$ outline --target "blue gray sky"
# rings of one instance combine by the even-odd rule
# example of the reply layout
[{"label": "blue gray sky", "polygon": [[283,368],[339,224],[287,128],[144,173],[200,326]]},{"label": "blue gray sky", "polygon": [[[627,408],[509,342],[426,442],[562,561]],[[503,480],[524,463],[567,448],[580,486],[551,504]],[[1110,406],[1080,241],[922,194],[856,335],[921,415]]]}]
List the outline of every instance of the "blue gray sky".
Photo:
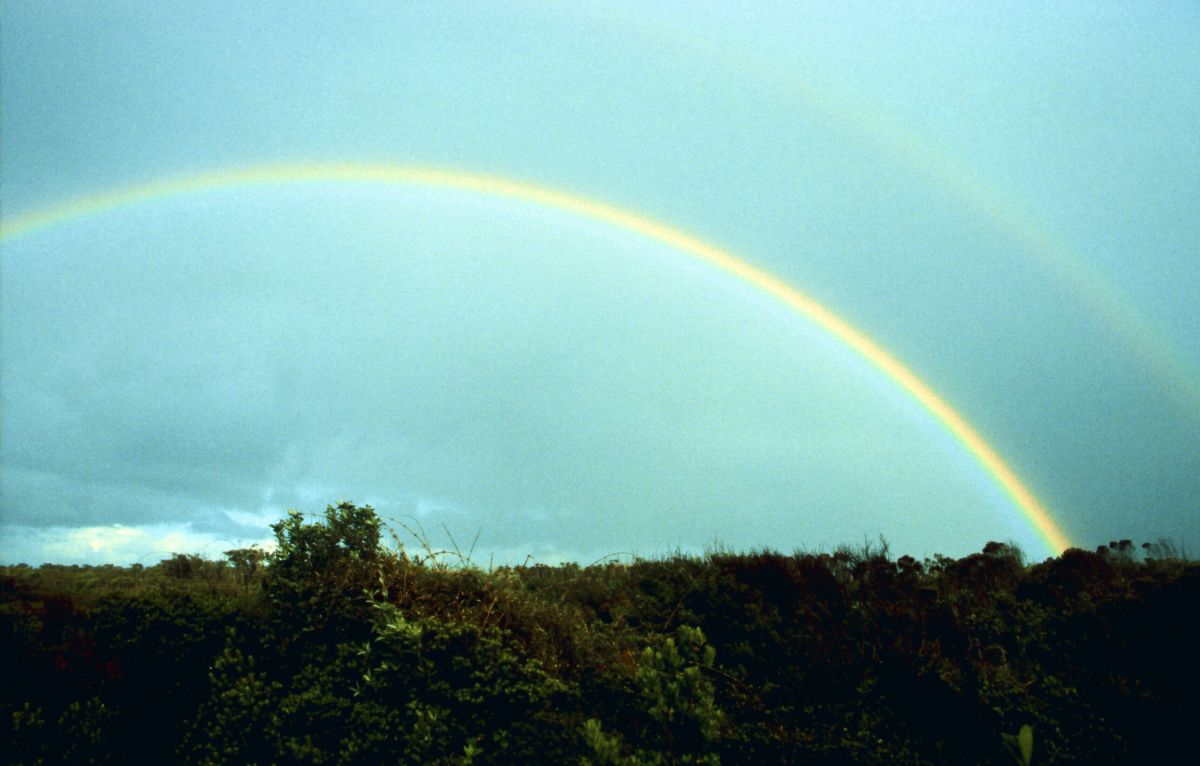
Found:
[{"label": "blue gray sky", "polygon": [[[340,162],[432,167],[518,179],[613,204],[718,245],[814,297],[907,365],[977,429],[1044,503],[1077,546],[1168,538],[1200,551],[1200,129],[1200,8],[1184,3],[473,3],[26,2],[0,5],[0,215],[4,222],[138,184],[261,165]],[[3,480],[0,561],[125,563],[262,542],[289,507],[314,515],[341,499],[373,504],[385,519],[424,528],[435,546],[477,539],[476,561],[549,561],[726,548],[826,549],[885,537],[895,553],[965,555],[993,539],[1016,541],[1036,559],[1049,552],[1013,503],[934,418],[872,366],[815,326],[750,287],[632,232],[525,202],[451,189],[328,181],[211,188],[96,212],[1,240]]]}]

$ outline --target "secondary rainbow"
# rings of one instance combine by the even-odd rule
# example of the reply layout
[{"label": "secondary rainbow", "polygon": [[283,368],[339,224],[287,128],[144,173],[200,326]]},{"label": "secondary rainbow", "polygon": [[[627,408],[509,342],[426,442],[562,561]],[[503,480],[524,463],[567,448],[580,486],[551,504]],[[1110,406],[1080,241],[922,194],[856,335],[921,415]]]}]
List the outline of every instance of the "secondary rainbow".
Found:
[{"label": "secondary rainbow", "polygon": [[[683,25],[655,27],[654,35],[667,35],[673,43],[707,63],[715,63],[772,89],[780,99],[792,100],[877,150],[881,158],[924,176],[933,186],[960,203],[1013,243],[1043,273],[1071,291],[1081,307],[1105,322],[1109,332],[1170,387],[1188,419],[1200,418],[1200,364],[1170,337],[1170,333],[1139,309],[1119,285],[1047,224],[1040,221],[1018,200],[1003,194],[997,184],[988,182],[964,162],[936,149],[927,141],[869,104],[852,98],[844,88],[837,88],[793,64],[780,65],[758,55],[739,53],[722,38],[708,38],[686,33]],[[622,25],[636,24],[641,31],[641,17],[625,17],[607,12],[604,16]]]},{"label": "secondary rainbow", "polygon": [[160,198],[224,188],[295,183],[339,182],[440,187],[526,202],[615,226],[665,245],[732,276],[775,299],[818,326],[872,364],[930,413],[969,453],[1013,501],[1047,545],[1056,553],[1072,546],[1069,539],[1052,516],[988,442],[920,378],[871,339],[818,302],[777,277],[709,243],[670,226],[601,201],[539,185],[482,174],[410,166],[337,163],[273,165],[212,172],[137,185],[84,198],[0,222],[0,245],[26,234],[70,220]]}]

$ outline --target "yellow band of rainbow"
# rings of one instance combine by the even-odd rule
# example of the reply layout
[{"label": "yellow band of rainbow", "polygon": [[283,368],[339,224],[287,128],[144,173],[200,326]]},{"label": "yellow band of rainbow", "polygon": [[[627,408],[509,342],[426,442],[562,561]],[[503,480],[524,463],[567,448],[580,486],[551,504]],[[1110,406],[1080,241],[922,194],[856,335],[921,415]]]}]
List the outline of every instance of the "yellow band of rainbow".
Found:
[{"label": "yellow band of rainbow", "polygon": [[164,197],[234,187],[311,182],[343,182],[440,187],[520,201],[557,210],[633,232],[667,246],[730,275],[769,296],[815,324],[868,361],[924,408],[966,449],[1016,505],[1051,550],[1058,554],[1072,544],[1048,511],[999,455],[966,420],[915,374],[860,331],[805,294],[771,274],[715,246],[679,230],[624,209],[578,195],[528,183],[488,175],[411,166],[317,163],[260,166],[214,172],[152,182],[83,198],[65,204],[0,222],[0,245],[30,232],[81,217]]}]

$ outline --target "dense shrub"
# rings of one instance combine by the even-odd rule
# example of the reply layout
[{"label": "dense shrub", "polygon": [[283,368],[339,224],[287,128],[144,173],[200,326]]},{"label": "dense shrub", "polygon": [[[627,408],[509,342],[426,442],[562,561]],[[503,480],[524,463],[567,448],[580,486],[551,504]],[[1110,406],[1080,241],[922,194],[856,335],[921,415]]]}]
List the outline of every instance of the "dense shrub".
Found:
[{"label": "dense shrub", "polygon": [[486,571],[384,546],[372,508],[342,502],[312,523],[296,512],[274,525],[275,551],[230,550],[229,565],[179,553],[152,567],[0,567],[0,638],[7,668],[0,700],[0,749],[8,763],[118,763],[154,760],[194,764],[517,763],[669,764],[806,763],[1010,764],[1030,741],[1036,763],[1111,763],[1164,758],[1187,741],[1200,671],[1191,654],[1199,638],[1190,616],[1200,599],[1200,569],[1162,540],[1143,549],[1118,540],[1096,552],[1075,549],[1030,567],[1010,545],[994,543],[965,558],[892,559],[885,546],[791,555],[768,551],[615,564],[507,567]]}]

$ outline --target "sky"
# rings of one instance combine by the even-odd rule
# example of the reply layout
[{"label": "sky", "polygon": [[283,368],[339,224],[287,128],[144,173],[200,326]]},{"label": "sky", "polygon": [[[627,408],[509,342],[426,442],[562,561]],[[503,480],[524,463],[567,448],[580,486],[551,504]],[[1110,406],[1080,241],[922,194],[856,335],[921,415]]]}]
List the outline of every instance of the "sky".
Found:
[{"label": "sky", "polygon": [[23,2],[0,5],[1,563],[151,563],[177,552],[207,555],[271,540],[269,525],[294,508],[313,518],[339,500],[371,504],[410,546],[418,529],[436,549],[458,545],[479,564],[578,561],[724,549],[828,550],[886,540],[894,554],[966,556],[991,540],[1014,541],[1035,561],[1056,552],[1022,507],[932,409],[822,323],[680,247],[601,216],[462,183],[382,182],[314,167],[415,168],[514,182],[602,205],[690,236],[803,293],[896,360],[963,418],[1043,506],[1072,546],[1171,539],[1194,555],[1200,544],[1200,7],[1185,3],[548,3]]}]

